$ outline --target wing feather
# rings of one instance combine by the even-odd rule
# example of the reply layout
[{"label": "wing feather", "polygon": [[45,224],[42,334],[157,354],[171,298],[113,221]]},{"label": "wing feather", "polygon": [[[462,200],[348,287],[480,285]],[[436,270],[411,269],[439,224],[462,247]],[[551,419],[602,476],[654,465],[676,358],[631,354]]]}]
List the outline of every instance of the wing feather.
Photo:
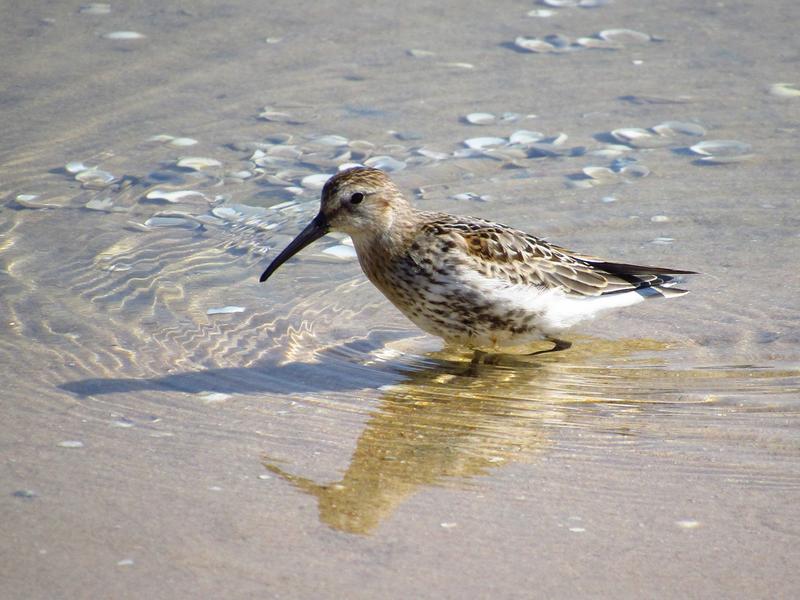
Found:
[{"label": "wing feather", "polygon": [[447,241],[445,245],[426,244],[426,248],[458,247],[471,268],[488,277],[505,281],[510,285],[522,284],[547,289],[560,289],[568,294],[580,297],[589,297],[653,287],[668,283],[677,275],[694,273],[689,271],[612,262],[600,258],[578,254],[516,229],[480,219],[462,218],[440,213],[429,213],[430,217],[423,228],[424,235]]}]

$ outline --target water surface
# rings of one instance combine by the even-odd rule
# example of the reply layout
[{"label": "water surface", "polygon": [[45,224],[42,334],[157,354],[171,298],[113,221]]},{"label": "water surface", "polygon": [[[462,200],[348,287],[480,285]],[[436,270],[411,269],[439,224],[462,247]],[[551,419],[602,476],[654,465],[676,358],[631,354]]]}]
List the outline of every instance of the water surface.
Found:
[{"label": "water surface", "polygon": [[[800,350],[796,265],[800,244],[796,175],[800,96],[775,93],[774,83],[798,83],[795,3],[725,4],[616,2],[593,9],[561,8],[548,18],[526,16],[546,5],[518,2],[394,5],[204,2],[178,7],[143,1],[98,10],[41,2],[3,6],[0,180],[3,423],[2,578],[11,597],[107,596],[356,597],[791,597],[798,586]],[[392,177],[422,207],[489,218],[521,227],[570,248],[616,259],[698,270],[686,298],[644,305],[597,320],[576,333],[572,350],[538,357],[510,357],[469,374],[469,356],[417,331],[366,282],[342,237],[327,236],[261,285],[257,275],[318,209],[318,190],[304,176],[334,172],[340,163],[383,156],[405,163]],[[584,36],[626,27],[654,37],[614,48],[527,54],[514,46],[516,37]],[[549,141],[566,134],[554,152],[528,156],[506,147],[467,157],[463,140],[537,130]],[[662,136],[606,154],[618,128],[650,128],[668,120],[701,125],[706,134]],[[746,142],[752,155],[738,162],[710,164],[688,148],[702,140]],[[76,160],[112,174],[111,185],[82,184],[64,166]],[[186,156],[212,158],[221,164],[190,172],[175,165]],[[585,166],[611,167],[613,178],[593,183],[583,172]],[[494,125],[472,126],[463,118],[474,111],[498,115]],[[155,192],[198,191],[170,203]],[[115,31],[139,31],[140,39],[107,39]],[[646,168],[645,178],[622,174],[629,165]]]}]

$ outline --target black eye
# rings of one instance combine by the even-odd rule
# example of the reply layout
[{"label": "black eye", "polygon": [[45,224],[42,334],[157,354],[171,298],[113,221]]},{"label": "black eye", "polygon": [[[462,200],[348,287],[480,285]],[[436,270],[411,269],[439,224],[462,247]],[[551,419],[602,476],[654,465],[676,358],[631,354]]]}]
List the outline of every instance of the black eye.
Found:
[{"label": "black eye", "polygon": [[350,198],[350,202],[353,204],[358,204],[363,201],[364,197],[364,194],[360,192],[357,192],[352,194]]}]

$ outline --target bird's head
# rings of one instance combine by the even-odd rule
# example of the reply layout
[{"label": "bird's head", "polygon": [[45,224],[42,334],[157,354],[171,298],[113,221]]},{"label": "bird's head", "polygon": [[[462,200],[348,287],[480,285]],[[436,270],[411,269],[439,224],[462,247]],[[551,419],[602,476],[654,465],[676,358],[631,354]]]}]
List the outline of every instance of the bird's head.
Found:
[{"label": "bird's head", "polygon": [[260,281],[264,281],[287,260],[304,248],[330,231],[338,231],[350,235],[354,240],[376,238],[391,232],[396,222],[406,215],[411,213],[411,208],[399,190],[384,172],[376,169],[365,167],[353,167],[337,174],[327,181],[322,191],[320,211],[311,222],[273,261],[261,276]]}]

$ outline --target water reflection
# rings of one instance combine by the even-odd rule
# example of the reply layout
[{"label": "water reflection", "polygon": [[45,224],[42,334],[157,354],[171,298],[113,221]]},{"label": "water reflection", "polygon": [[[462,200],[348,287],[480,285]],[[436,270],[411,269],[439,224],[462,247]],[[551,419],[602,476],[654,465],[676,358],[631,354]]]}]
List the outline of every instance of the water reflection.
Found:
[{"label": "water reflection", "polygon": [[295,488],[317,498],[321,520],[334,529],[350,533],[369,534],[393,513],[403,501],[426,486],[461,483],[510,462],[534,459],[548,444],[547,428],[569,418],[569,406],[577,401],[585,407],[588,401],[618,402],[621,389],[636,390],[643,381],[620,380],[618,374],[582,368],[598,350],[616,355],[617,359],[643,349],[664,349],[663,343],[640,341],[597,342],[592,353],[589,345],[568,357],[533,360],[507,357],[498,365],[483,365],[477,377],[453,373],[452,356],[440,352],[431,356],[437,363],[412,373],[404,382],[386,388],[358,440],[347,470],[338,482],[322,483],[291,473],[268,458],[263,462],[266,469],[291,483]]},{"label": "water reflection", "polygon": [[[300,491],[317,498],[320,520],[335,530],[362,535],[370,534],[414,494],[429,486],[464,485],[509,463],[535,460],[555,442],[562,443],[556,428],[582,429],[580,445],[569,450],[596,455],[598,447],[607,448],[610,439],[628,439],[632,436],[706,438],[697,416],[713,414],[704,409],[693,416],[687,405],[714,402],[723,407],[726,398],[765,396],[777,403],[781,391],[796,389],[797,369],[760,368],[751,365],[676,367],[667,343],[650,340],[607,340],[581,337],[569,351],[532,357],[503,357],[498,364],[480,365],[476,374],[469,367],[471,353],[430,352],[419,355],[419,340],[406,339],[407,332],[386,330],[325,347],[321,340],[300,342],[284,339],[269,355],[247,367],[208,368],[148,378],[95,378],[63,383],[58,387],[80,395],[129,394],[147,390],[258,395],[265,404],[291,396],[334,412],[345,410],[370,411],[343,476],[329,484],[297,474],[303,466],[288,466],[271,456],[261,456],[262,465]],[[311,419],[291,422],[291,435],[301,441],[318,439],[321,423]],[[358,391],[358,404],[337,404],[337,393],[350,399]],[[647,418],[637,421],[635,417],[646,413]]]},{"label": "water reflection", "polygon": [[[263,463],[267,469],[293,484],[296,488],[317,498],[321,520],[332,528],[351,533],[367,534],[373,530],[410,496],[425,486],[440,484],[447,480],[464,479],[481,475],[510,460],[521,460],[535,455],[547,442],[541,423],[548,411],[535,409],[533,399],[527,407],[520,407],[517,400],[488,398],[494,385],[477,379],[471,389],[455,389],[448,394],[419,380],[404,383],[385,393],[378,409],[373,413],[360,436],[346,472],[336,483],[322,484],[290,473],[268,460]],[[523,416],[515,413],[526,409],[529,414]]]}]

